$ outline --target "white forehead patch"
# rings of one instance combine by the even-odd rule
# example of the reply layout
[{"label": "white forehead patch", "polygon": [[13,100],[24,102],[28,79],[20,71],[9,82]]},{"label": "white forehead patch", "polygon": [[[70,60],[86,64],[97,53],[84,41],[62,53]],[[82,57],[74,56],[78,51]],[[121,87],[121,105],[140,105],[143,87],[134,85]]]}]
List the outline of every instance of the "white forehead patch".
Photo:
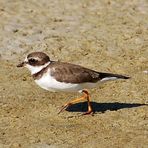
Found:
[{"label": "white forehead patch", "polygon": [[24,62],[28,62],[27,55],[24,61]]}]

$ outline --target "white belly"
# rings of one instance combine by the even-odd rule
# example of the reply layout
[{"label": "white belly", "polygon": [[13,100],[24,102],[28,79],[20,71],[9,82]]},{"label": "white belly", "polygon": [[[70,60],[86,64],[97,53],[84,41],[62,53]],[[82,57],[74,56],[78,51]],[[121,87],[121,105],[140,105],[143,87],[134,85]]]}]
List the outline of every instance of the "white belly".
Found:
[{"label": "white belly", "polygon": [[54,78],[49,75],[49,72],[48,74],[44,74],[43,77],[38,80],[35,80],[35,81],[41,88],[51,91],[62,91],[73,92],[77,92],[84,89],[91,88],[95,87],[97,85],[94,83],[87,83],[77,84],[69,83],[59,82],[54,79]]}]

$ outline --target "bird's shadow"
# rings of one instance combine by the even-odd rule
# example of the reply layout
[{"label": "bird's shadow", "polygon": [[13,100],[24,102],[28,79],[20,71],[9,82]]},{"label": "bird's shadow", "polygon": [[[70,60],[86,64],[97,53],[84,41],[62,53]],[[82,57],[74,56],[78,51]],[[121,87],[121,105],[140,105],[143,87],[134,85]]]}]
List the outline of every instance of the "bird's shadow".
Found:
[{"label": "bird's shadow", "polygon": [[[103,113],[108,110],[113,111],[115,111],[126,108],[132,108],[136,107],[145,106],[145,105],[147,106],[148,104],[131,103],[121,103],[117,102],[109,103],[103,103],[91,102],[91,103],[93,110],[94,113],[98,112],[102,112]],[[70,112],[86,112],[88,107],[87,102],[83,102],[75,104],[74,104],[68,107],[66,110]]]}]

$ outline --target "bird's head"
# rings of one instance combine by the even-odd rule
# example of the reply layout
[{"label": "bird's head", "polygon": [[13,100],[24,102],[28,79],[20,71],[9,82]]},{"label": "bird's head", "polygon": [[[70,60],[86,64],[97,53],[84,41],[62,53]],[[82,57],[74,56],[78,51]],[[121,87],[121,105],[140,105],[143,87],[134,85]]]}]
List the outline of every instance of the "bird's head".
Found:
[{"label": "bird's head", "polygon": [[30,70],[31,74],[34,74],[38,72],[48,65],[49,63],[50,65],[50,59],[48,55],[42,52],[33,52],[31,53],[27,56],[26,57],[24,61],[17,65],[17,67],[26,67]]}]

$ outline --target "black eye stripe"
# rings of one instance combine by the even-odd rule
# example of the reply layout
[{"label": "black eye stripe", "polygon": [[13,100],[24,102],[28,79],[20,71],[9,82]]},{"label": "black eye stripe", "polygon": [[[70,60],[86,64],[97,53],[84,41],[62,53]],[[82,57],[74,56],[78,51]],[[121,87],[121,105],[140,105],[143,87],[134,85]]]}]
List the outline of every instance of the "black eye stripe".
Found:
[{"label": "black eye stripe", "polygon": [[37,61],[38,60],[33,59],[29,59],[29,62],[33,63]]}]

